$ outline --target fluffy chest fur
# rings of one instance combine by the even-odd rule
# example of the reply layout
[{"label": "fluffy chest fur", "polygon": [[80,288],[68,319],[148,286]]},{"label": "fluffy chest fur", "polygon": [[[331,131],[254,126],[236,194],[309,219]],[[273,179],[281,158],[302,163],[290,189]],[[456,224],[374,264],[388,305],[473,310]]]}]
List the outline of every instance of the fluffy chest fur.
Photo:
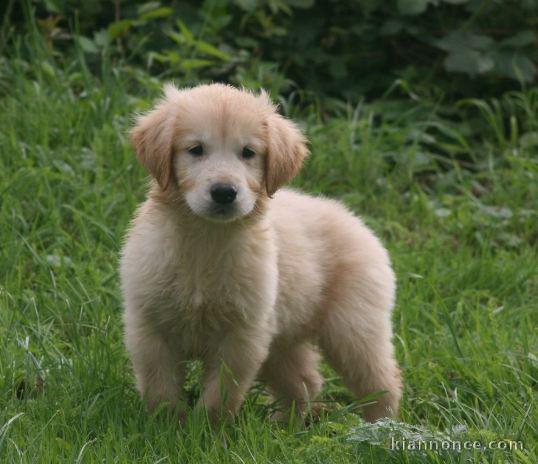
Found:
[{"label": "fluffy chest fur", "polygon": [[142,319],[159,331],[181,339],[185,345],[192,345],[189,350],[200,351],[195,347],[213,334],[222,334],[230,327],[240,325],[248,326],[265,323],[272,318],[277,291],[278,274],[276,253],[272,229],[266,223],[260,223],[246,230],[236,226],[228,228],[219,226],[193,229],[187,227],[165,207],[148,201],[141,208],[127,239],[122,258],[123,292],[128,304],[142,312]]}]

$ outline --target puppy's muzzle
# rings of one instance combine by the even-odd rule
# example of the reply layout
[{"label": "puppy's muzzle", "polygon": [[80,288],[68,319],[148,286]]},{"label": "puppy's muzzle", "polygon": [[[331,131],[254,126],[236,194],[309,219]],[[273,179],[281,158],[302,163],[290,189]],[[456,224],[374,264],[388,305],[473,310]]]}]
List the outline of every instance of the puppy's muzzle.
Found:
[{"label": "puppy's muzzle", "polygon": [[237,189],[234,185],[222,183],[216,183],[211,186],[210,193],[212,198],[214,202],[220,205],[228,205],[234,202],[237,196]]}]

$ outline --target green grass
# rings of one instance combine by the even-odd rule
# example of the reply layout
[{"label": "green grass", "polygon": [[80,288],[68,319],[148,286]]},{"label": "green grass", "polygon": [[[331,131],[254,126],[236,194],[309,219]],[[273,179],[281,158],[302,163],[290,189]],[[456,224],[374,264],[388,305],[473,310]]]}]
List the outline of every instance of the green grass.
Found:
[{"label": "green grass", "polygon": [[[146,107],[158,93],[160,82],[126,66],[105,70],[95,79],[79,58],[60,66],[37,52],[25,61],[15,55],[0,62],[0,463],[103,462],[326,463],[389,462],[535,462],[538,415],[536,410],[538,281],[536,244],[538,236],[538,88],[512,93],[495,102],[473,101],[450,107],[418,97],[413,100],[382,100],[356,106],[339,105],[323,122],[317,107],[289,111],[304,120],[314,152],[296,185],[308,191],[340,198],[379,233],[391,252],[399,283],[394,340],[404,376],[405,394],[400,422],[369,427],[353,412],[353,399],[332,372],[324,367],[327,380],[322,396],[329,412],[311,426],[270,424],[267,399],[260,387],[254,388],[236,423],[212,431],[202,418],[192,416],[183,428],[162,412],[148,416],[138,398],[122,341],[121,310],[117,270],[118,254],[127,223],[145,190],[145,174],[136,161],[125,137],[132,112]],[[523,451],[414,452],[389,450],[390,438],[413,434],[475,441],[506,440],[523,441]]]}]

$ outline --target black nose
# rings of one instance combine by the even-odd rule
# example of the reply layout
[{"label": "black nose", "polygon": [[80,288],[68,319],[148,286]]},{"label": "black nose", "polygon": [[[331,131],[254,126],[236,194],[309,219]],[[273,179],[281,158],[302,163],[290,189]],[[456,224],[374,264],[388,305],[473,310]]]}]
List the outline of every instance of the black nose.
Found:
[{"label": "black nose", "polygon": [[217,183],[212,186],[210,191],[212,199],[217,203],[223,205],[232,203],[235,199],[237,195],[237,189],[233,185],[221,183]]}]

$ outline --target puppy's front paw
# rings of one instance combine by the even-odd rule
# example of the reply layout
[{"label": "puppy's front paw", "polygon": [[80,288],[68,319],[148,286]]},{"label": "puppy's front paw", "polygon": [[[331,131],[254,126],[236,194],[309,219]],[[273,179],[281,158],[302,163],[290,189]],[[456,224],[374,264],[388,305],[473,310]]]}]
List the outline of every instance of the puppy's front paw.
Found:
[{"label": "puppy's front paw", "polygon": [[293,404],[293,407],[286,409],[281,409],[277,410],[270,415],[270,419],[272,422],[285,423],[289,423],[291,417],[293,416],[298,418],[308,425],[319,421],[322,414],[325,410],[324,406],[318,403],[311,403],[307,404],[303,404],[299,407]]}]

